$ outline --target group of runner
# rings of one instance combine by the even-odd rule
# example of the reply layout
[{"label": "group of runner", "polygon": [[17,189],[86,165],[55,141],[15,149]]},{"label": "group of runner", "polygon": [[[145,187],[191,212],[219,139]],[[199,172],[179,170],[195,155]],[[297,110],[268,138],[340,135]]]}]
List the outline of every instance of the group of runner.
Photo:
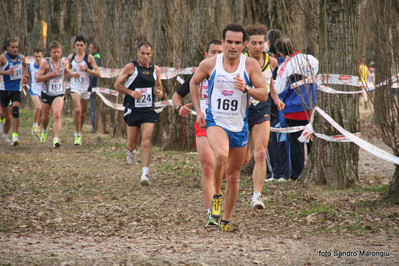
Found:
[{"label": "group of runner", "polygon": [[[26,85],[30,82],[30,87],[29,91],[35,108],[33,116],[33,120],[32,135],[35,135],[42,144],[46,142],[51,112],[53,115],[53,147],[57,148],[61,146],[60,138],[61,126],[61,112],[63,108],[66,89],[64,83],[64,76],[71,78],[71,93],[74,105],[74,110],[75,138],[74,145],[81,145],[81,131],[90,98],[90,92],[88,92],[90,84],[90,76],[101,77],[100,71],[93,56],[85,53],[86,42],[83,36],[77,36],[74,41],[76,53],[70,55],[67,62],[61,61],[62,51],[60,43],[56,41],[50,43],[49,48],[50,58],[43,59],[44,51],[40,48],[34,49],[34,62],[28,66],[26,62],[26,58],[22,55],[18,54],[18,41],[9,38],[6,51],[0,57],[0,75],[2,79],[0,86],[1,112],[0,128],[3,133],[3,142],[9,142],[8,133],[11,123],[11,111],[13,124],[12,145],[14,146],[19,144],[18,132],[19,122],[19,109],[21,101],[21,84]],[[42,123],[42,130],[39,128]]]},{"label": "group of runner", "polygon": [[[251,155],[249,141],[253,139],[255,164],[252,175],[254,191],[250,207],[265,209],[261,196],[266,173],[266,153],[270,132],[271,99],[280,111],[286,106],[279,98],[273,83],[273,73],[278,61],[264,52],[267,30],[262,24],[251,25],[246,28],[238,24],[229,24],[223,31],[223,41],[213,40],[206,46],[205,59],[173,96],[173,104],[181,116],[186,117],[192,112],[189,107],[193,104],[197,117],[195,125],[196,145],[201,163],[203,195],[207,211],[206,225],[217,225],[222,231],[229,231],[231,227],[229,223],[238,194],[240,170],[248,162]],[[77,36],[74,42],[77,53],[69,55],[68,62],[61,61],[61,45],[55,41],[49,45],[50,58],[43,60],[43,52],[39,49],[34,51],[35,63],[30,66],[31,93],[35,107],[32,134],[39,135],[40,109],[37,98],[41,98],[41,121],[44,127],[40,134],[40,140],[43,144],[46,140],[50,115],[53,111],[54,123],[53,148],[60,147],[61,113],[64,102],[64,76],[71,77],[71,91],[74,104],[75,145],[81,145],[81,131],[90,95],[87,91],[90,75],[101,77],[100,72],[93,57],[84,52],[86,44],[83,36]],[[147,41],[140,41],[136,46],[138,59],[126,65],[114,86],[116,90],[125,95],[124,102],[124,119],[127,125],[127,164],[133,164],[141,130],[143,155],[142,157],[143,167],[140,185],[146,186],[150,185],[149,170],[151,159],[151,140],[157,117],[155,109],[155,97],[163,98],[163,90],[160,75],[160,68],[150,62],[153,52],[152,45]],[[0,75],[4,76],[5,91],[1,91],[2,118],[7,117],[10,109],[8,106],[11,100],[14,120],[13,146],[18,144],[18,110],[20,103],[19,83],[27,84],[29,77],[25,57],[17,54],[18,44],[15,40],[10,40],[5,54],[0,57]],[[222,182],[226,178],[226,187],[224,195],[224,210],[222,214]],[[191,93],[192,103],[182,105],[182,98]],[[245,46],[247,51],[243,53]]]}]

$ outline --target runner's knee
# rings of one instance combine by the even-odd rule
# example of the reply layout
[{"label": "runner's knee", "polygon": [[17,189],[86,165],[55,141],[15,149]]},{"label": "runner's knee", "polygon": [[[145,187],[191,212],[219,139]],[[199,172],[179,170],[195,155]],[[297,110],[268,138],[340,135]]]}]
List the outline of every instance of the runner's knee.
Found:
[{"label": "runner's knee", "polygon": [[13,108],[12,115],[13,113],[13,118],[19,118],[19,107],[18,106],[14,106]]}]

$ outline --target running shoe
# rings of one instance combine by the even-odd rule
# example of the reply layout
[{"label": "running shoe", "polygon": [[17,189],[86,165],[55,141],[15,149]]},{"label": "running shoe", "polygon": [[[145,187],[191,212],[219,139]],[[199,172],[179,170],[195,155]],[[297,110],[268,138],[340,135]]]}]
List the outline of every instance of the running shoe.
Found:
[{"label": "running shoe", "polygon": [[287,179],[286,179],[282,177],[276,180],[279,182],[286,182],[289,180]]},{"label": "running shoe", "polygon": [[13,133],[12,136],[12,144],[10,145],[15,146],[19,145],[18,133],[17,135],[17,133]]},{"label": "running shoe", "polygon": [[142,175],[141,178],[141,183],[140,181],[141,186],[149,186],[149,181],[148,174],[144,175]]},{"label": "running shoe", "polygon": [[59,148],[61,145],[60,141],[58,139],[54,139],[53,142],[53,148]]},{"label": "running shoe", "polygon": [[231,227],[228,222],[224,222],[224,220],[222,223],[221,219],[218,225],[219,229],[222,231],[226,232],[230,231]]},{"label": "running shoe", "polygon": [[131,152],[128,150],[127,153],[127,157],[126,155],[127,159],[127,163],[131,165],[132,164],[134,163],[134,159],[135,151]]},{"label": "running shoe", "polygon": [[220,218],[221,216],[221,209],[222,197],[216,198],[215,199],[215,195],[212,200],[211,208],[210,213],[210,215],[214,218]]},{"label": "running shoe", "polygon": [[272,177],[271,178],[267,178],[263,181],[267,182],[271,182],[277,180]]},{"label": "running shoe", "polygon": [[35,126],[31,128],[33,129],[32,130],[31,134],[33,135],[37,135],[38,131],[38,127],[36,126]]},{"label": "running shoe", "polygon": [[2,138],[5,143],[9,143],[10,141],[7,134],[3,134],[3,137]]},{"label": "running shoe", "polygon": [[205,226],[212,225],[218,225],[218,219],[216,219],[209,215],[207,215],[207,219],[205,225]]},{"label": "running shoe", "polygon": [[40,138],[40,142],[43,143],[45,143],[47,135],[47,132],[42,131]]},{"label": "running shoe", "polygon": [[41,132],[40,128],[39,127],[37,134],[34,136],[39,140],[40,140]]},{"label": "running shoe", "polygon": [[81,137],[77,136],[75,136],[75,138],[74,145],[79,146],[81,145]]},{"label": "running shoe", "polygon": [[261,209],[265,209],[265,206],[260,196],[259,196],[254,200],[253,198],[250,206],[253,208]]}]

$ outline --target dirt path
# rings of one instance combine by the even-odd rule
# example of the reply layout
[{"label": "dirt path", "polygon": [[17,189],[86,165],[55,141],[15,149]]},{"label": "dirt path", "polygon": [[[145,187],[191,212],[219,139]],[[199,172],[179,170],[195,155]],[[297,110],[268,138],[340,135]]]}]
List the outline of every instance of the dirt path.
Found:
[{"label": "dirt path", "polygon": [[[73,147],[72,121],[65,118],[61,149],[53,150],[50,143],[30,142],[30,122],[23,125],[20,133],[21,145],[17,147],[1,144],[0,149],[2,170],[0,176],[0,265],[240,265],[399,265],[399,212],[398,207],[380,207],[375,203],[393,173],[393,164],[385,164],[361,149],[359,166],[360,180],[365,189],[337,190],[317,187],[306,189],[292,182],[266,184],[263,193],[267,209],[263,211],[251,210],[249,205],[252,192],[250,176],[242,176],[239,195],[232,219],[233,233],[223,233],[212,227],[204,227],[205,211],[200,184],[200,172],[196,155],[185,152],[161,151],[154,147],[154,158],[151,170],[151,187],[139,186],[141,156],[139,151],[135,165],[129,167],[125,162],[125,139],[112,139],[109,135],[83,134],[83,147]],[[385,146],[376,138],[373,142],[378,146]]]}]

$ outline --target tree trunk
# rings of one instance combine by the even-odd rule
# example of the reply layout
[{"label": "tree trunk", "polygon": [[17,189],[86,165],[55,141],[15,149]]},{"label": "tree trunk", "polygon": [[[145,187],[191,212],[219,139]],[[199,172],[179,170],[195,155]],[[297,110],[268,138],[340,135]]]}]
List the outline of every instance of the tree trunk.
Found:
[{"label": "tree trunk", "polygon": [[[344,74],[357,75],[356,59],[357,43],[357,14],[358,0],[336,0],[334,1],[320,1],[320,13],[319,34],[320,44],[319,67],[320,65],[319,73],[332,74]],[[310,154],[303,171],[298,181],[306,185],[314,184],[319,185],[326,184],[332,187],[347,188],[355,186],[358,180],[358,146],[352,143],[341,143],[329,142],[319,139],[315,139]],[[359,131],[359,122],[358,95],[348,95],[340,96],[319,92],[317,104],[322,109],[347,130],[354,133]],[[317,115],[314,127],[316,132],[322,133],[328,135],[337,135],[340,133],[321,117]],[[348,86],[333,86],[338,90],[353,90],[353,88]]]},{"label": "tree trunk", "polygon": [[[369,2],[366,11],[370,14],[371,22],[370,20],[369,35],[370,45],[375,52],[376,72],[376,84],[383,81],[399,72],[399,48],[397,44],[399,40],[399,5],[397,1],[392,2],[380,0],[377,4]],[[374,113],[375,121],[381,133],[382,138],[386,145],[392,149],[394,155],[399,157],[399,106],[398,101],[395,97],[391,88],[391,81],[388,84],[375,90]],[[389,186],[380,199],[380,203],[388,203],[399,204],[399,165],[396,165],[394,174],[389,184]]]}]

